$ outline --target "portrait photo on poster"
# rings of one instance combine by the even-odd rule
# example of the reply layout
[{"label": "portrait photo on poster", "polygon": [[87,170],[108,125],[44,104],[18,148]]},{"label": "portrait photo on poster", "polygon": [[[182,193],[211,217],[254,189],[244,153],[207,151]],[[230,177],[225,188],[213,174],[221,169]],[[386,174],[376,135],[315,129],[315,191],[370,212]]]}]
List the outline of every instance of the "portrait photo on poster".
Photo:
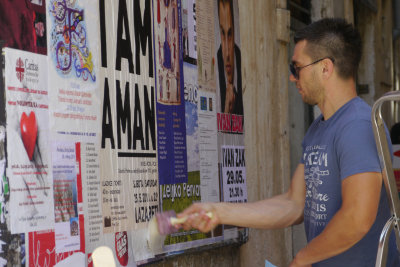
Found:
[{"label": "portrait photo on poster", "polygon": [[241,68],[241,56],[240,45],[238,8],[237,1],[229,0],[218,0],[215,10],[215,19],[216,45],[217,55],[216,55],[218,67],[218,81],[219,91],[220,105],[218,112],[240,115],[243,115],[242,81]]}]

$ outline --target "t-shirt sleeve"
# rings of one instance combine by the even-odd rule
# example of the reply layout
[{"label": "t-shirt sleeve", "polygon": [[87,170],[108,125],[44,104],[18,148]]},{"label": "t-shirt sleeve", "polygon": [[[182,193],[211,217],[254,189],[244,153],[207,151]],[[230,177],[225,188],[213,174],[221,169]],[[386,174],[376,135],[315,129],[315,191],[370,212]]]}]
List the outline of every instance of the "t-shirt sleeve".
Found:
[{"label": "t-shirt sleeve", "polygon": [[300,162],[298,163],[303,164],[305,163],[304,158],[303,154],[304,156],[304,138],[301,144],[302,150],[301,159],[300,157]]},{"label": "t-shirt sleeve", "polygon": [[359,120],[347,124],[342,130],[336,140],[336,150],[338,161],[340,168],[340,177],[342,180],[352,175],[365,172],[381,172],[381,168],[375,141],[371,122],[366,120]]}]

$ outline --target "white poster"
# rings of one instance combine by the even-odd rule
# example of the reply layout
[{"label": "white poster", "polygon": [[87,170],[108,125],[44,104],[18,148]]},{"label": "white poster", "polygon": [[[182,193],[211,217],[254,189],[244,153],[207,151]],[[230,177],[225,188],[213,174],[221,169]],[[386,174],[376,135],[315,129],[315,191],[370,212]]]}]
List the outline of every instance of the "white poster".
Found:
[{"label": "white poster", "polygon": [[46,56],[31,53],[13,49],[5,48],[5,75],[7,126],[7,148],[8,162],[7,173],[10,183],[10,205],[11,233],[20,233],[54,228],[53,187],[51,176],[51,168],[49,151],[48,98]]},{"label": "white poster", "polygon": [[245,151],[243,146],[222,146],[222,157],[221,168],[223,180],[223,201],[236,203],[237,202],[247,202],[246,172],[245,163]]},{"label": "white poster", "polygon": [[103,220],[103,233],[109,233],[122,232],[137,229],[145,229],[150,219],[159,209],[157,152],[156,125],[156,96],[154,83],[152,17],[151,1],[104,1],[100,8],[104,14],[100,14],[101,36],[101,75],[100,88],[102,99],[100,107],[102,111],[101,126],[101,146],[99,151],[100,161],[109,163],[100,166],[101,201]]},{"label": "white poster", "polygon": [[[191,62],[191,63],[197,59],[197,36],[196,27],[197,29],[196,20],[196,0],[182,0],[182,31],[183,51],[184,61]],[[162,0],[157,0],[158,4]]]},{"label": "white poster", "polygon": [[54,142],[52,145],[52,159],[53,175],[55,211],[55,235],[56,253],[74,251],[80,249],[80,234],[78,212],[77,180],[79,172],[79,162],[77,162],[76,155],[75,143],[71,142]]},{"label": "white poster", "polygon": [[47,0],[48,58],[47,63],[48,67],[50,108],[50,126],[54,139],[75,141],[97,141],[100,130],[100,108],[99,85],[100,53],[98,5],[89,0],[71,1]]},{"label": "white poster", "polygon": [[204,202],[220,202],[220,186],[218,176],[218,153],[217,137],[216,110],[216,95],[215,93],[199,90],[199,103],[198,107],[199,127],[199,140],[200,162],[201,199]]}]

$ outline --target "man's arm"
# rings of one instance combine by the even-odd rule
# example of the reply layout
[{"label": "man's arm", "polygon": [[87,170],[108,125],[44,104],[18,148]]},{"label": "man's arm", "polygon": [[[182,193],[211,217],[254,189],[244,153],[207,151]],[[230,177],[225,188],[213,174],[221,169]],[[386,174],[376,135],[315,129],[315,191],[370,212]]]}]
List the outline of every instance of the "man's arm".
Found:
[{"label": "man's arm", "polygon": [[382,177],[381,173],[367,172],[369,173],[362,173],[350,176],[342,181],[342,206],[334,216],[320,235],[315,238],[304,248],[297,254],[291,266],[303,266],[323,260],[339,254],[350,248],[363,238],[370,229],[374,222],[377,214],[382,184]]},{"label": "man's arm", "polygon": [[[275,228],[283,228],[302,221],[305,198],[304,164],[300,164],[297,168],[293,176],[289,190],[285,193],[272,198],[250,203],[195,203],[177,216],[179,217],[190,216],[183,226],[185,229],[196,228],[203,232],[207,232],[213,229],[219,224],[226,224],[246,227],[272,229]],[[205,214],[210,211],[214,214],[211,219]]]}]

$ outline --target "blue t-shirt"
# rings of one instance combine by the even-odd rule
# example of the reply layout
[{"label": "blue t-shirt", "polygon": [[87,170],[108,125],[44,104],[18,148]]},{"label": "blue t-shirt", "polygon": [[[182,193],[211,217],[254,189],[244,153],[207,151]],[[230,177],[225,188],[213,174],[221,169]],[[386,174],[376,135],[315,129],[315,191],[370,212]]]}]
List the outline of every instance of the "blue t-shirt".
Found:
[{"label": "blue t-shirt", "polygon": [[[306,197],[304,215],[304,220],[306,235],[309,242],[323,231],[332,218],[340,208],[342,203],[342,180],[352,175],[365,172],[381,172],[381,168],[372,128],[371,117],[371,109],[361,98],[355,97],[343,106],[331,117],[325,121],[321,115],[311,125],[303,141],[303,156],[301,162],[305,167]],[[349,266],[375,266],[379,237],[384,226],[390,216],[389,204],[384,186],[382,187],[377,217],[370,231],[355,245],[343,253],[313,265],[326,267]],[[388,255],[387,266],[400,266],[394,237],[392,233],[390,248]]]}]

